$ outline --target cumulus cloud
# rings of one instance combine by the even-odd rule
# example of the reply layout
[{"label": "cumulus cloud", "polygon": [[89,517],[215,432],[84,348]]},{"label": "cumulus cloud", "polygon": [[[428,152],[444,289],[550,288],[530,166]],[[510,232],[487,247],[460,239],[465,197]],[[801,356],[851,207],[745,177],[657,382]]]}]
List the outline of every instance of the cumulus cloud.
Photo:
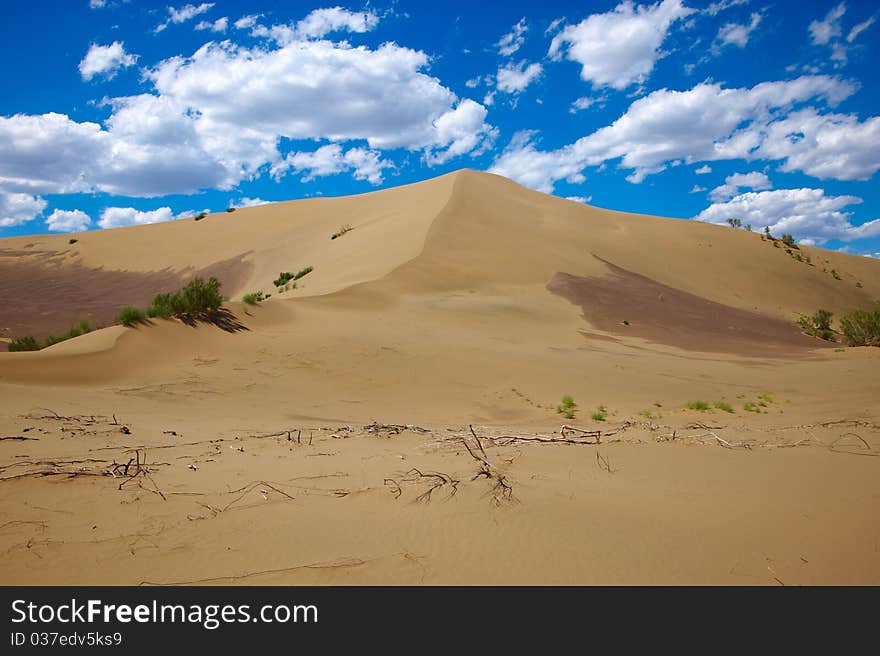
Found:
[{"label": "cumulus cloud", "polygon": [[608,86],[621,90],[635,84],[644,82],[653,70],[655,63],[662,55],[660,48],[674,23],[691,14],[693,10],[685,6],[681,0],[664,0],[652,5],[635,5],[629,1],[623,2],[610,12],[591,15],[576,25],[568,25],[552,39],[548,54],[556,60],[564,56],[581,65],[581,78],[597,87]]},{"label": "cumulus cloud", "polygon": [[543,69],[540,63],[529,63],[524,60],[516,64],[510,63],[499,68],[496,77],[496,83],[498,90],[507,93],[519,93],[540,77]]},{"label": "cumulus cloud", "polygon": [[846,207],[863,202],[861,198],[854,196],[826,196],[823,189],[802,188],[743,193],[725,202],[712,204],[694,218],[701,221],[722,224],[729,218],[738,218],[745,224],[768,227],[776,234],[790,233],[799,239],[816,244],[822,244],[829,240],[851,241],[864,238],[880,236],[880,218],[857,226],[851,223],[851,212],[845,211]]},{"label": "cumulus cloud", "polygon": [[79,232],[87,230],[91,224],[91,218],[84,212],[80,210],[74,210],[70,211],[62,210],[56,210],[46,219],[46,225],[50,231],[59,232]]},{"label": "cumulus cloud", "polygon": [[102,8],[106,6],[108,0],[89,0],[89,7],[92,9]]},{"label": "cumulus cloud", "polygon": [[314,10],[297,23],[297,30],[300,35],[307,37],[320,38],[332,32],[343,31],[355,33],[362,33],[370,31],[378,25],[379,17],[372,11],[353,12],[337,6],[337,7]]},{"label": "cumulus cloud", "polygon": [[243,16],[234,22],[234,27],[237,29],[249,29],[253,27],[256,23],[258,19],[263,15],[260,14],[255,14],[251,15],[247,15]]},{"label": "cumulus cloud", "polygon": [[748,24],[728,23],[722,26],[719,30],[716,39],[721,46],[732,45],[743,48],[747,45],[751,35],[761,22],[762,18],[762,13],[756,12],[751,14],[750,21]]},{"label": "cumulus cloud", "polygon": [[273,201],[268,201],[258,198],[243,197],[237,201],[230,201],[229,207],[239,209],[258,206],[268,204]]},{"label": "cumulus cloud", "polygon": [[712,168],[708,165],[703,165],[695,170],[696,175],[703,175],[708,174],[712,172]]},{"label": "cumulus cloud", "polygon": [[271,169],[273,176],[279,177],[290,171],[297,173],[305,173],[303,180],[308,181],[318,177],[338,174],[347,171],[352,171],[355,179],[366,180],[375,185],[382,182],[382,170],[394,166],[389,162],[382,160],[380,152],[359,148],[351,148],[344,152],[339,144],[328,144],[312,152],[292,152]]},{"label": "cumulus cloud", "polygon": [[46,201],[39,197],[24,193],[7,193],[0,191],[0,227],[9,227],[19,225],[32,220],[41,214],[47,205]]},{"label": "cumulus cloud", "polygon": [[713,189],[709,194],[710,200],[716,203],[724,202],[737,195],[741,189],[765,190],[773,188],[767,175],[762,172],[752,172],[747,174],[736,173],[729,176],[725,179],[725,184],[719,186]]},{"label": "cumulus cloud", "polygon": [[167,7],[169,17],[165,22],[160,24],[155,28],[154,32],[157,33],[164,31],[170,24],[181,24],[207,12],[213,7],[215,3],[203,3],[199,5],[188,4],[179,8]]},{"label": "cumulus cloud", "polygon": [[[166,59],[145,73],[145,80],[153,85],[152,92],[107,100],[113,111],[103,125],[75,121],[59,113],[0,117],[0,191],[36,194],[100,191],[120,195],[148,197],[212,188],[227,189],[246,179],[257,177],[283,158],[277,147],[281,139],[366,143],[370,150],[402,149],[422,153],[430,165],[485,148],[497,133],[486,121],[487,109],[469,98],[462,99],[425,71],[429,60],[423,52],[388,43],[375,49],[325,40],[297,40],[278,47],[241,47],[228,42],[206,44],[191,56]],[[367,163],[351,170],[367,170]]]},{"label": "cumulus cloud", "polygon": [[498,49],[499,54],[506,57],[513,55],[521,47],[525,41],[525,34],[528,30],[528,25],[524,17],[512,27],[511,31],[503,36],[496,45]]},{"label": "cumulus cloud", "polygon": [[83,80],[88,81],[98,75],[111,79],[117,74],[120,69],[134,65],[139,56],[126,53],[122,42],[115,40],[112,44],[104,46],[95,44],[91,45],[85,56],[80,62],[78,67]]},{"label": "cumulus cloud", "polygon": [[619,160],[621,168],[633,170],[628,180],[639,183],[646,176],[661,171],[674,162],[694,163],[736,159],[755,160],[780,160],[784,171],[802,171],[816,177],[843,180],[867,179],[880,168],[880,152],[875,146],[880,135],[880,117],[873,117],[863,122],[853,115],[825,113],[812,106],[790,114],[792,107],[811,101],[832,107],[853,93],[856,88],[850,83],[830,76],[803,76],[793,80],[761,83],[751,88],[724,89],[720,84],[702,83],[686,91],[659,90],[633,102],[625,113],[611,124],[557,150],[542,152],[537,149],[532,139],[511,144],[494,163],[491,170],[543,191],[551,191],[556,181],[580,174],[587,166],[598,166],[611,160]]},{"label": "cumulus cloud", "polygon": [[140,211],[132,207],[109,207],[103,210],[98,223],[100,227],[106,229],[137,225],[151,224],[192,217],[196,213],[188,211],[175,215],[169,207],[165,206],[152,211]]},{"label": "cumulus cloud", "polygon": [[371,11],[354,12],[338,7],[312,10],[305,18],[297,22],[267,26],[256,24],[256,16],[243,17],[239,22],[243,22],[247,19],[254,19],[246,21],[252,25],[251,35],[255,37],[267,38],[283,46],[298,40],[319,39],[331,33],[338,32],[365,33],[375,28],[379,22],[379,16]]},{"label": "cumulus cloud", "polygon": [[228,17],[222,17],[212,22],[210,21],[202,21],[195,25],[195,29],[199,31],[209,30],[218,33],[223,33],[227,31],[228,25]]}]

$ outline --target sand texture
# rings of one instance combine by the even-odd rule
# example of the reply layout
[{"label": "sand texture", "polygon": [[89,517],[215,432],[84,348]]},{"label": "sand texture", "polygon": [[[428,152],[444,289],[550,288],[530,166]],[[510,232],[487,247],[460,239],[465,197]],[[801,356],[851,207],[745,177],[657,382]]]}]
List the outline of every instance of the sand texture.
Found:
[{"label": "sand texture", "polygon": [[[287,202],[160,224],[68,235],[0,239],[0,338],[60,333],[82,318],[107,326],[125,304],[141,305],[197,275],[218,275],[229,300],[223,320],[193,324],[159,319],[134,327],[111,326],[32,354],[0,352],[0,584],[879,584],[880,565],[880,349],[835,346],[801,334],[797,314],[873,307],[880,295],[880,261],[802,246],[801,260],[755,233],[712,225],[603,210],[534,192],[498,176],[461,170],[433,180],[358,196]],[[315,267],[291,289],[278,294],[271,283],[281,271],[294,271]],[[243,294],[260,290],[274,294],[258,306],[241,303]],[[556,412],[564,394],[577,402],[570,419]],[[694,401],[707,401],[710,410],[688,409]],[[344,224],[353,229],[331,240]],[[591,418],[603,406],[605,421]]]}]

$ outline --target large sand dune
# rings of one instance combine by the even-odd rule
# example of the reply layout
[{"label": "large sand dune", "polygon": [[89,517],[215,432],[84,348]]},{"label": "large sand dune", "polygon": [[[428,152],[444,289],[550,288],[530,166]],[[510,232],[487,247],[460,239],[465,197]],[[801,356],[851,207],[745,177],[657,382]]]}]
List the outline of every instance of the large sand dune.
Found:
[{"label": "large sand dune", "polygon": [[[83,233],[71,246],[68,234],[0,240],[0,326],[10,336],[59,332],[83,317],[107,325],[125,304],[143,304],[197,274],[221,277],[233,320],[223,326],[159,320],[134,328],[110,327],[35,353],[0,353],[0,436],[20,438],[0,441],[2,583],[242,582],[247,583],[879,583],[880,349],[836,349],[798,332],[795,317],[823,307],[838,313],[871,306],[880,296],[880,262],[804,246],[791,254],[755,233],[693,222],[607,211],[536,193],[497,176],[462,170],[427,182],[346,198],[294,201],[156,225]],[[296,287],[254,307],[239,302],[244,292],[271,291],[279,271],[294,271],[315,267]],[[695,400],[728,402],[736,412],[687,410]],[[564,420],[554,409],[564,394],[579,403],[574,419]],[[606,433],[597,436],[559,432],[561,423]],[[132,458],[147,458],[149,470],[115,468]],[[399,432],[364,428],[372,422],[412,426]],[[600,404],[609,410],[605,422],[590,419]],[[329,237],[345,224],[353,229],[335,240]],[[471,456],[482,444],[488,465]]]}]

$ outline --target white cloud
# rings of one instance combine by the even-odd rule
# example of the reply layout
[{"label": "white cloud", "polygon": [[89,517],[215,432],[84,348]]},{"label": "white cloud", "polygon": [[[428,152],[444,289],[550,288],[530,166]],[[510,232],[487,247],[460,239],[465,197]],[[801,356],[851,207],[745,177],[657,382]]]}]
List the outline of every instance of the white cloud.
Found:
[{"label": "white cloud", "polygon": [[539,152],[530,140],[509,147],[495,162],[491,170],[544,191],[550,191],[556,181],[580,173],[587,167],[618,159],[621,167],[633,171],[627,179],[636,183],[678,161],[690,163],[737,159],[754,160],[782,160],[781,168],[786,171],[800,170],[816,177],[846,180],[865,179],[880,168],[880,152],[875,146],[880,138],[880,116],[861,122],[853,115],[823,114],[813,106],[785,116],[795,105],[811,101],[832,106],[855,92],[852,84],[830,76],[804,76],[793,80],[761,83],[751,88],[723,89],[720,84],[702,83],[686,91],[658,90],[632,103],[627,111],[613,123],[555,151]]},{"label": "white cloud", "polygon": [[92,9],[102,8],[106,6],[108,0],[89,0],[89,7]]},{"label": "white cloud", "polygon": [[378,25],[379,17],[371,11],[352,12],[337,6],[332,8],[317,9],[313,11],[297,23],[297,30],[300,35],[307,37],[320,38],[332,32],[345,31],[356,33],[362,33],[370,31]]},{"label": "white cloud", "polygon": [[87,230],[91,224],[91,218],[84,212],[80,210],[74,210],[70,211],[62,210],[56,210],[46,219],[46,225],[50,231],[59,232],[78,232]]},{"label": "white cloud", "polygon": [[828,44],[834,38],[841,36],[842,32],[840,23],[842,18],[846,11],[846,4],[842,2],[830,10],[823,20],[815,20],[810,23],[808,28],[813,45],[823,45]]},{"label": "white cloud", "polygon": [[708,174],[712,172],[712,168],[708,165],[703,165],[695,170],[696,175],[703,175]]},{"label": "white cloud", "polygon": [[206,30],[210,30],[217,33],[223,33],[227,31],[228,25],[228,17],[222,17],[213,22],[209,21],[200,21],[195,27],[195,29],[201,31]]},{"label": "white cloud", "polygon": [[249,29],[253,27],[256,23],[258,19],[263,15],[260,14],[249,15],[243,16],[234,22],[234,27],[241,30],[244,29]]},{"label": "white cloud", "polygon": [[706,187],[703,187],[695,184],[692,188],[689,193],[691,194],[700,193],[704,191],[706,191]]},{"label": "white cloud", "polygon": [[243,197],[236,202],[230,201],[229,207],[239,209],[243,208],[254,207],[271,203],[273,201],[268,201],[258,198]]},{"label": "white cloud", "polygon": [[762,19],[762,13],[756,12],[751,14],[750,20],[750,24],[728,23],[720,28],[716,38],[721,46],[734,45],[740,48],[744,48],[747,44],[752,33],[758,26]]},{"label": "white cloud", "polygon": [[137,225],[151,224],[192,217],[195,213],[191,211],[184,212],[174,215],[170,207],[165,206],[152,211],[140,211],[132,207],[109,207],[103,210],[98,223],[101,228],[106,229]]},{"label": "white cloud", "polygon": [[758,226],[768,226],[775,235],[790,233],[797,238],[819,244],[832,240],[850,241],[870,237],[880,236],[880,218],[857,226],[850,222],[851,213],[843,210],[848,206],[861,203],[862,199],[855,196],[826,196],[823,189],[800,188],[743,193],[724,203],[716,203],[707,208],[694,218],[698,220],[722,224],[729,218],[739,218],[743,223]]},{"label": "white cloud", "polygon": [[717,187],[712,190],[709,195],[710,199],[715,203],[719,203],[724,202],[737,195],[741,189],[765,190],[773,188],[767,175],[762,172],[752,172],[745,174],[736,173],[726,177],[724,184]]},{"label": "white cloud", "polygon": [[88,81],[97,75],[101,75],[107,79],[112,79],[120,69],[134,65],[138,59],[138,55],[133,55],[125,52],[123,43],[115,40],[112,44],[105,46],[92,44],[78,67],[83,80]]},{"label": "white cloud", "polygon": [[863,31],[867,29],[875,23],[875,17],[872,16],[866,20],[854,26],[850,31],[846,39],[848,43],[852,43]]},{"label": "white cloud", "polygon": [[815,20],[811,22],[808,29],[811,41],[813,45],[830,47],[831,53],[831,61],[838,67],[846,64],[848,59],[848,51],[857,37],[875,22],[875,16],[870,17],[852,27],[844,39],[844,30],[842,26],[842,19],[846,12],[846,2],[841,2],[829,11],[823,20]]},{"label": "white cloud", "polygon": [[333,175],[351,170],[355,179],[366,180],[375,185],[382,182],[382,170],[394,166],[389,162],[382,160],[380,152],[359,148],[352,148],[344,152],[339,144],[328,144],[312,152],[292,152],[272,168],[272,175],[278,178],[290,170],[296,173],[304,172],[303,180],[308,181],[318,177]]},{"label": "white cloud", "polygon": [[523,44],[525,40],[525,34],[528,30],[528,26],[525,18],[523,18],[513,26],[510,32],[506,34],[495,44],[500,54],[506,57],[513,55]]},{"label": "white cloud", "polygon": [[565,54],[568,59],[581,65],[581,78],[597,87],[609,86],[621,91],[633,84],[644,82],[653,70],[655,62],[662,56],[660,48],[673,24],[693,12],[679,0],[664,0],[653,5],[637,6],[628,1],[620,3],[613,11],[601,14],[593,14],[576,25],[569,25],[553,38],[548,54],[556,60]]},{"label": "white cloud", "polygon": [[589,97],[581,97],[574,100],[570,109],[570,113],[574,113],[585,110],[604,99]]},{"label": "white cloud", "polygon": [[714,16],[732,7],[747,4],[751,0],[721,0],[716,2],[712,2],[703,12],[709,15]]},{"label": "white cloud", "polygon": [[[0,191],[36,194],[100,191],[120,195],[149,197],[211,188],[228,189],[246,179],[255,178],[281,159],[279,140],[365,141],[370,150],[404,149],[422,153],[430,165],[485,148],[497,133],[486,121],[487,108],[469,99],[461,99],[424,70],[429,60],[425,53],[389,43],[374,49],[323,40],[299,40],[280,47],[240,47],[227,42],[206,44],[190,57],[174,57],[159,63],[144,78],[153,84],[153,92],[108,100],[113,112],[103,125],[76,122],[62,114],[0,116]],[[352,170],[366,170],[367,162]]]},{"label": "white cloud", "polygon": [[592,200],[592,196],[586,196],[588,197],[580,196],[567,196],[565,199],[583,204],[588,204]]},{"label": "white cloud", "polygon": [[497,90],[507,93],[519,93],[540,77],[543,69],[540,63],[533,63],[529,64],[524,60],[516,64],[510,63],[499,68],[496,77]]},{"label": "white cloud", "polygon": [[0,190],[0,227],[9,227],[23,224],[32,220],[41,214],[48,204],[45,200],[39,197],[24,193],[6,193]]},{"label": "white cloud", "polygon": [[215,3],[203,3],[199,5],[188,4],[179,8],[167,7],[169,17],[165,22],[160,24],[155,28],[154,32],[157,33],[164,31],[170,24],[181,24],[207,12],[213,7]]}]

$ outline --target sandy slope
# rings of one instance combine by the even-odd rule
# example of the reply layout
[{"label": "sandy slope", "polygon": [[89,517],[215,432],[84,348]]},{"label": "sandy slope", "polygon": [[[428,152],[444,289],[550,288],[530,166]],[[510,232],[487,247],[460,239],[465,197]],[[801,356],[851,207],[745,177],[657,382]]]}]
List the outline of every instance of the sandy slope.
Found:
[{"label": "sandy slope", "polygon": [[[71,248],[65,235],[0,241],[0,266],[48,271],[53,281],[80,275],[96,288],[127,271],[100,307],[111,316],[133,291],[146,297],[195,271],[222,271],[239,331],[161,321],[135,329],[109,328],[37,353],[0,354],[0,436],[39,438],[0,441],[4,500],[0,507],[0,581],[10,583],[184,581],[267,583],[517,583],[668,582],[783,583],[880,581],[880,500],[875,453],[880,453],[880,349],[835,350],[797,333],[795,313],[868,307],[880,294],[880,262],[806,247],[812,267],[754,234],[710,225],[606,211],[535,193],[497,176],[462,171],[429,182],[349,198],[297,201],[167,224],[87,233]],[[491,436],[560,435],[555,406],[568,393],[580,404],[573,425],[613,431],[600,445],[494,441]],[[252,308],[234,301],[247,291],[270,288],[279,271],[315,266],[299,287]],[[134,448],[154,463],[148,480],[87,476],[128,461]],[[483,438],[494,476],[470,480],[480,467],[464,449],[470,423]],[[29,308],[12,304],[17,287],[6,283],[0,324],[23,323]],[[362,428],[373,420],[430,429],[378,436]],[[682,406],[696,400],[731,402],[736,413],[689,411]],[[45,285],[31,291],[33,304],[60,305]],[[580,295],[564,295],[550,283],[565,273]],[[742,404],[770,393],[760,414],[745,412]],[[589,419],[600,403],[610,410],[605,424]],[[337,240],[329,238],[344,223],[355,228]],[[502,476],[514,488],[509,496],[495,486]],[[419,501],[434,481],[444,485]]]}]

